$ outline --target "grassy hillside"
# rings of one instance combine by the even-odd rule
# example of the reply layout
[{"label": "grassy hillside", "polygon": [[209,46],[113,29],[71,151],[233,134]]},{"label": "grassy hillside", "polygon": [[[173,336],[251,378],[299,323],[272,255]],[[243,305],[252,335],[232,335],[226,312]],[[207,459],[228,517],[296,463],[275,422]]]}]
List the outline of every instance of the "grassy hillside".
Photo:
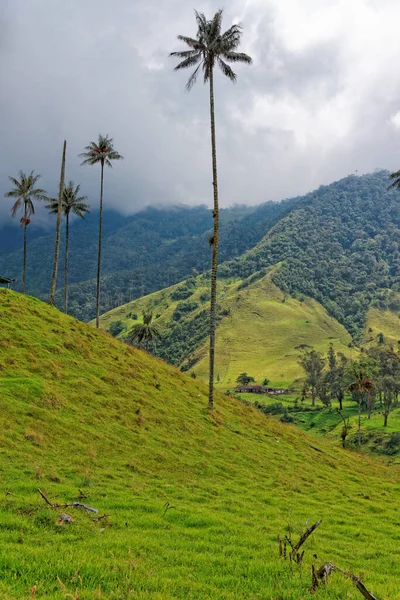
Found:
[{"label": "grassy hillside", "polygon": [[[319,564],[331,559],[363,576],[365,583],[381,598],[399,599],[396,569],[400,558],[396,498],[400,490],[400,473],[372,460],[342,451],[321,440],[317,445],[307,435],[269,419],[237,401],[217,394],[217,409],[213,415],[207,414],[205,386],[138,350],[134,350],[32,298],[0,290],[0,350],[1,446],[0,597],[5,600],[52,599],[215,599],[284,598],[288,600],[319,598],[359,598],[350,582],[334,575],[326,591],[310,594],[310,564],[315,553]],[[294,567],[277,556],[276,534],[286,532],[289,523],[295,538],[307,521],[324,520],[307,544],[303,568]],[[72,508],[50,509],[38,494],[38,487],[55,503],[63,504],[79,499],[81,489],[87,504],[110,516],[95,522],[95,515]],[[72,515],[74,522],[69,525],[56,525],[60,512]]]},{"label": "grassy hillside", "polygon": [[[218,293],[220,309],[220,323],[218,327],[216,358],[216,368],[217,386],[224,388],[234,387],[237,376],[245,370],[259,381],[267,376],[274,385],[288,385],[303,375],[297,361],[302,347],[307,344],[324,353],[331,342],[338,351],[349,354],[350,336],[344,327],[327,314],[326,310],[314,300],[309,298],[295,299],[285,295],[271,281],[272,271],[254,282],[237,279],[224,279],[219,281]],[[183,337],[190,337],[190,326],[194,319],[208,307],[208,299],[202,302],[201,297],[206,298],[210,282],[202,276],[193,281],[192,294],[184,300],[176,299],[177,290],[184,289],[183,284],[169,288],[120,307],[102,316],[101,325],[107,331],[113,322],[120,320],[125,327],[120,336],[124,338],[136,321],[128,316],[137,316],[140,321],[142,310],[152,310],[161,329],[165,332],[167,347],[164,354],[163,341],[154,349],[168,359],[174,358],[169,330],[181,329]],[[198,346],[187,355],[183,352],[177,352],[177,364],[192,365],[191,371],[204,380],[208,378],[208,330],[205,326],[203,339]],[[180,303],[197,304],[197,308],[183,315],[179,321],[174,321],[173,315]]]}]

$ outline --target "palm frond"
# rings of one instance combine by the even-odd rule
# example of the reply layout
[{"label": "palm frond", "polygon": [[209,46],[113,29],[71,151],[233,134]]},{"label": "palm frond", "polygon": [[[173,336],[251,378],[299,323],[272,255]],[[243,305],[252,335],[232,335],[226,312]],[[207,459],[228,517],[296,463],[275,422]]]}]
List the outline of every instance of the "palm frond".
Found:
[{"label": "palm frond", "polygon": [[195,11],[195,18],[197,23],[198,29],[198,33],[203,32],[207,29],[207,20],[204,14],[200,13],[196,10]]},{"label": "palm frond", "polygon": [[196,50],[200,50],[202,49],[202,45],[200,41],[186,36],[178,35],[177,38],[181,41],[182,41],[192,48]]},{"label": "palm frond", "polygon": [[241,62],[249,64],[253,63],[252,62],[252,58],[246,54],[245,53],[229,52],[225,52],[227,53],[223,53],[224,58],[232,62]]},{"label": "palm frond", "polygon": [[229,65],[224,62],[220,57],[217,57],[217,60],[218,64],[225,76],[227,76],[231,81],[235,82],[237,78],[236,74],[234,72]]},{"label": "palm frond", "polygon": [[179,70],[193,66],[197,64],[201,58],[201,53],[198,52],[196,55],[187,58],[180,62],[174,69],[175,71]]},{"label": "palm frond", "polygon": [[192,49],[194,50],[180,51],[178,51],[170,53],[170,56],[176,56],[180,58],[188,58],[198,53],[199,51],[200,50],[196,50]]},{"label": "palm frond", "polygon": [[223,11],[224,10],[220,9],[215,14],[212,20],[210,21],[209,25],[209,29],[208,33],[210,41],[212,40],[216,40],[220,37],[221,31]]},{"label": "palm frond", "polygon": [[19,198],[14,204],[11,210],[12,217],[14,217],[20,207],[22,206],[23,202],[22,198]]},{"label": "palm frond", "polygon": [[198,73],[202,65],[201,63],[193,72],[190,77],[186,85],[186,90],[189,91],[191,90],[197,79]]}]

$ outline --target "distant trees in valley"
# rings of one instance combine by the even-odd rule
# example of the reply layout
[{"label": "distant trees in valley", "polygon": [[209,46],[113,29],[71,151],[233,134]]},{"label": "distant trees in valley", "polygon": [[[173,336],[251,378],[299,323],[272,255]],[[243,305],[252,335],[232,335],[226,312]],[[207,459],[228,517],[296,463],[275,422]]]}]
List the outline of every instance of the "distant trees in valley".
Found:
[{"label": "distant trees in valley", "polygon": [[343,420],[343,426],[342,439],[344,444],[350,429],[350,425],[343,413],[344,409],[343,402],[346,395],[357,405],[358,424],[357,433],[358,446],[361,447],[361,413],[366,413],[368,420],[374,411],[378,411],[383,416],[383,426],[387,427],[390,414],[394,409],[399,407],[400,379],[400,351],[388,345],[378,343],[366,349],[361,349],[360,356],[354,360],[349,359],[341,353],[336,353],[331,343],[326,359],[313,349],[306,351],[298,360],[305,373],[305,382],[303,390],[303,401],[309,392],[314,406],[317,397],[324,405],[330,407],[335,400],[338,404],[337,409]]}]

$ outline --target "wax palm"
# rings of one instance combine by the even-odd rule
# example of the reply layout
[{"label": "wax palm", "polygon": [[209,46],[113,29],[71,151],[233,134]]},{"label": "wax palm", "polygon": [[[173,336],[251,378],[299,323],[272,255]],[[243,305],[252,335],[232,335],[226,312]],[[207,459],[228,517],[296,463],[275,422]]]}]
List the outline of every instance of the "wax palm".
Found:
[{"label": "wax palm", "polygon": [[25,293],[26,273],[27,251],[27,226],[29,223],[29,217],[35,213],[33,200],[46,200],[46,193],[44,189],[34,187],[41,176],[33,171],[28,175],[21,170],[19,173],[19,178],[9,177],[9,179],[15,187],[4,196],[10,198],[17,198],[11,210],[13,218],[21,208],[24,215],[21,219],[21,224],[24,230],[23,255],[23,259],[22,282],[21,287],[22,293]]},{"label": "wax palm", "polygon": [[112,161],[117,160],[122,160],[124,157],[117,152],[113,146],[113,139],[99,134],[97,143],[92,141],[79,156],[84,158],[82,165],[93,165],[100,164],[101,168],[100,203],[99,231],[98,254],[97,277],[96,308],[96,327],[99,328],[100,318],[100,286],[101,264],[102,241],[103,197],[104,166],[112,167]]},{"label": "wax palm", "polygon": [[[68,185],[64,189],[62,201],[62,210],[66,220],[65,271],[64,296],[64,309],[67,314],[68,310],[68,280],[69,258],[69,217],[71,213],[83,219],[85,214],[90,212],[89,209],[89,205],[84,201],[87,200],[87,196],[79,196],[80,185],[75,186],[74,181],[69,181]],[[50,199],[49,204],[45,206],[51,214],[58,214],[58,199]]]},{"label": "wax palm", "polygon": [[196,38],[179,35],[178,39],[188,45],[189,50],[174,52],[170,56],[184,59],[175,67],[175,71],[196,66],[186,85],[187,90],[191,89],[194,84],[201,69],[203,73],[204,83],[209,83],[210,99],[210,113],[213,183],[214,197],[214,207],[213,211],[214,227],[213,236],[209,239],[212,246],[210,321],[210,352],[209,375],[209,408],[212,409],[214,405],[214,375],[215,353],[216,303],[216,287],[218,258],[219,212],[215,125],[214,102],[214,68],[216,64],[231,81],[236,82],[236,75],[227,62],[241,62],[249,64],[253,61],[248,55],[236,51],[240,43],[242,30],[241,25],[235,24],[223,33],[221,31],[223,10],[219,10],[210,21],[203,14],[195,11],[195,15],[198,29]]},{"label": "wax palm", "polygon": [[130,332],[128,336],[128,341],[132,343],[140,345],[143,343],[147,351],[150,343],[157,339],[161,339],[161,334],[158,325],[152,322],[153,316],[153,312],[143,312],[143,323],[138,323],[134,325]]},{"label": "wax palm", "polygon": [[358,445],[359,451],[361,448],[361,403],[363,395],[367,395],[371,393],[373,389],[373,385],[371,381],[367,378],[364,370],[358,366],[354,364],[351,374],[352,380],[348,388],[349,391],[357,393],[358,407]]}]

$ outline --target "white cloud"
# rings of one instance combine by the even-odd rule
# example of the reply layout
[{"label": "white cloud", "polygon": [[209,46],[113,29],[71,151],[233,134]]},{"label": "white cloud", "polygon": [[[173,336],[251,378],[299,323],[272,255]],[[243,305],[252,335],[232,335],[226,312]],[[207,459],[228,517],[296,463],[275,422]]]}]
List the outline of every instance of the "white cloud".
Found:
[{"label": "white cloud", "polygon": [[[97,171],[80,167],[76,156],[86,142],[101,132],[112,134],[126,160],[107,174],[107,191],[114,206],[128,212],[150,202],[211,202],[208,95],[201,82],[188,94],[183,90],[188,73],[174,74],[169,52],[181,46],[175,37],[180,33],[195,36],[196,28],[193,12],[184,0],[118,0],[117,4],[102,0],[51,0],[12,0],[1,21],[0,69],[3,81],[7,81],[0,98],[0,134],[7,151],[0,165],[0,196],[7,187],[7,175],[34,168],[43,173],[43,184],[50,190],[56,187],[62,138],[68,137],[69,173],[90,195],[97,196]],[[229,1],[223,25],[241,21],[244,28],[242,50],[254,56],[254,66],[238,65],[238,81],[235,86],[218,75],[216,94],[219,169],[222,205],[238,202],[257,203],[301,193],[355,171],[368,171],[377,167],[400,168],[400,74],[397,68],[400,46],[397,29],[400,18],[399,0],[233,0]],[[196,7],[210,16],[219,6],[213,0],[199,0]],[[5,201],[0,202],[0,212],[8,209]]]}]

